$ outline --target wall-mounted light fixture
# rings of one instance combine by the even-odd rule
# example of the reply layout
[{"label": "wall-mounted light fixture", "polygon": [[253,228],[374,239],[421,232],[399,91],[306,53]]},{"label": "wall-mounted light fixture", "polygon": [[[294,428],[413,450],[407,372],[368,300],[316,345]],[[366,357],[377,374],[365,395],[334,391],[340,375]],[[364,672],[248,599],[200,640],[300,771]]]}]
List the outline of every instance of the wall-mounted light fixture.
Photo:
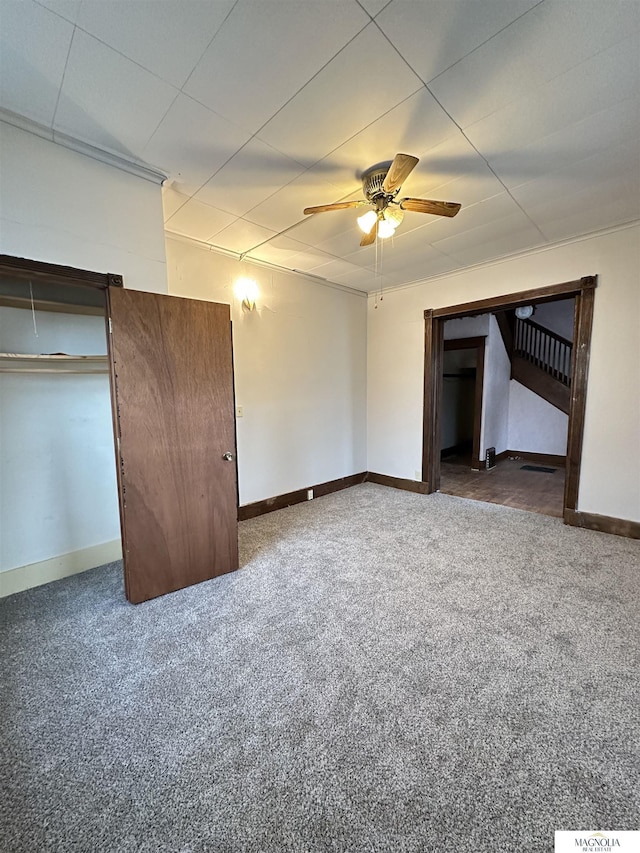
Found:
[{"label": "wall-mounted light fixture", "polygon": [[252,311],[256,309],[256,301],[259,294],[258,286],[254,279],[243,277],[237,280],[234,287],[235,297],[241,301],[243,309],[247,311]]}]

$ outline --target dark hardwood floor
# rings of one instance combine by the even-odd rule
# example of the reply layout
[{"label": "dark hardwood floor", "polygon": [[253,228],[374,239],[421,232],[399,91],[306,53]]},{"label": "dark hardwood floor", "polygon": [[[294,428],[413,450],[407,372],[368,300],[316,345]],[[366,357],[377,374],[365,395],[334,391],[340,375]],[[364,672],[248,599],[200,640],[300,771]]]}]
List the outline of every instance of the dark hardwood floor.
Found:
[{"label": "dark hardwood floor", "polygon": [[470,499],[495,503],[562,518],[565,471],[563,467],[559,467],[552,473],[522,470],[522,465],[531,464],[524,458],[500,460],[493,469],[486,471],[472,471],[470,465],[470,456],[450,456],[441,461],[441,479],[440,492]]}]

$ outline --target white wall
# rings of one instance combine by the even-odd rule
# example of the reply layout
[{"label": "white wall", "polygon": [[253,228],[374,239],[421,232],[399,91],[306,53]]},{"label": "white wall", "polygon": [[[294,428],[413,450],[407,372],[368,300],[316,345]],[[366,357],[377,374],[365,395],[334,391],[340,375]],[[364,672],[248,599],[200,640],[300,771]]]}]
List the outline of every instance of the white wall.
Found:
[{"label": "white wall", "polygon": [[[119,536],[115,522],[118,506],[113,504],[114,463],[110,416],[105,411],[105,377],[9,376],[3,378],[5,410],[0,449],[0,481],[3,485],[2,531],[4,568],[43,561],[77,549],[83,542],[94,545]],[[1,165],[0,180],[0,253],[100,272],[123,274],[126,287],[155,292],[167,292],[161,188],[155,184],[0,122]],[[90,466],[95,488],[78,490],[70,484],[76,472]],[[83,403],[75,400],[74,382],[82,387]],[[13,505],[13,495],[20,498],[20,513]],[[61,462],[72,459],[73,472]],[[82,506],[90,491],[92,495],[89,505]]]},{"label": "white wall", "polygon": [[[12,373],[0,375],[0,516],[2,523],[0,542],[0,572],[114,540],[120,537],[115,462],[108,374],[94,375]],[[35,311],[36,330],[30,310],[0,307],[0,351],[32,353],[107,354],[104,318]]]},{"label": "white wall", "polygon": [[597,274],[600,280],[596,293],[583,451],[583,460],[578,508],[583,511],[637,521],[640,517],[640,465],[636,451],[640,437],[640,225],[622,229],[431,280],[407,288],[389,291],[378,310],[373,311],[374,299],[369,299],[367,400],[368,470],[411,479],[421,467],[422,437],[424,352],[424,328],[423,311],[535,288]]},{"label": "white wall", "polygon": [[511,380],[509,390],[509,416],[508,449],[516,451],[565,456],[567,447],[568,416],[515,380]]},{"label": "white wall", "polygon": [[575,298],[560,300],[541,304],[536,306],[534,315],[531,319],[538,324],[570,341],[573,341],[575,302]]},{"label": "white wall", "polygon": [[123,274],[126,287],[154,292],[167,291],[161,192],[160,186],[0,122],[0,253],[105,273]]},{"label": "white wall", "polygon": [[485,369],[483,387],[483,405],[480,456],[481,460],[485,458],[487,448],[494,447],[497,455],[508,448],[509,408],[509,390],[511,366],[495,316],[490,315],[489,332],[486,342],[485,357]]},{"label": "white wall", "polygon": [[452,340],[460,338],[488,336],[490,324],[490,314],[484,314],[477,316],[452,319],[445,322],[443,336],[445,340]]},{"label": "white wall", "polygon": [[[243,417],[237,419],[240,504],[245,504],[366,470],[366,297],[316,283],[301,276],[240,262],[184,241],[167,239],[167,265],[170,294],[227,303],[232,309],[236,403],[243,408]],[[256,312],[245,313],[233,293],[234,282],[242,275],[255,279],[260,291]]]}]

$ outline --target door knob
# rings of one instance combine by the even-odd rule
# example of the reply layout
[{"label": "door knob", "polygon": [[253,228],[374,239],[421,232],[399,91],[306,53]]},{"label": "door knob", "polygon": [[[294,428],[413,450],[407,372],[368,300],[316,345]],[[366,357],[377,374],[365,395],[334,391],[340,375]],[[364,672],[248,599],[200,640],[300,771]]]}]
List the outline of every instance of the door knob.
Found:
[{"label": "door knob", "polygon": [[233,461],[233,454],[229,452],[227,452],[223,454],[222,459],[226,461]]}]

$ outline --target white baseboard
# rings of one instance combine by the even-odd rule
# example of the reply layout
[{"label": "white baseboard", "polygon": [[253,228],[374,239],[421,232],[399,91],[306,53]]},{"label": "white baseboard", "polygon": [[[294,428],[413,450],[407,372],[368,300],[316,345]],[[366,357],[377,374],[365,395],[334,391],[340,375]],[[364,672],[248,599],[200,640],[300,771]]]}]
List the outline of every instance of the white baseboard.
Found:
[{"label": "white baseboard", "polygon": [[122,547],[120,539],[110,541],[35,563],[0,572],[0,598],[31,588],[36,587],[122,558]]}]

